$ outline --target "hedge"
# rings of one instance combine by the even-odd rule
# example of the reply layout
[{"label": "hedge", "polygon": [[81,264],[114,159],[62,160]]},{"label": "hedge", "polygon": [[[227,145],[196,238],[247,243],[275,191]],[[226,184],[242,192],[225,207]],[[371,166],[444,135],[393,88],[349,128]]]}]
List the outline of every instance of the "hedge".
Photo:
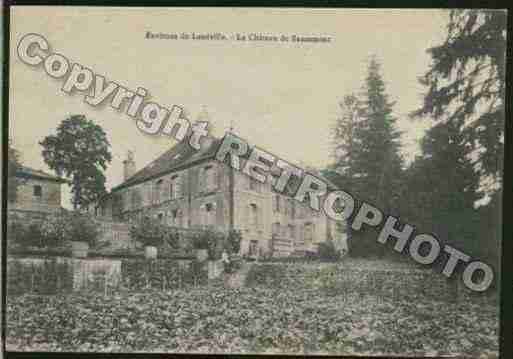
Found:
[{"label": "hedge", "polygon": [[381,269],[377,270],[352,268],[340,264],[324,263],[299,264],[293,263],[286,264],[282,263],[253,263],[246,278],[246,285],[252,287],[260,286],[286,290],[302,287],[323,292],[327,295],[342,295],[352,293],[358,293],[363,296],[368,295],[408,299],[421,297],[436,300],[454,301],[463,296],[471,296],[475,298],[482,298],[488,300],[494,297],[486,294],[471,292],[465,288],[458,278],[449,280],[441,274],[428,270],[409,269],[401,270],[391,270]]}]

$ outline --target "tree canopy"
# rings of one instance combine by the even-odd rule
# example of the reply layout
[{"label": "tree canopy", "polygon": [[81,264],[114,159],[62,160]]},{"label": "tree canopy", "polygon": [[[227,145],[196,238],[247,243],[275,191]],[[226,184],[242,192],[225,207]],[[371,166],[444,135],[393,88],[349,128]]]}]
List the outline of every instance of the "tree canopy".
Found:
[{"label": "tree canopy", "polygon": [[[345,96],[340,106],[341,114],[333,126],[333,155],[335,162],[330,168],[339,174],[339,182],[344,182],[343,187],[355,193],[358,197],[372,202],[386,210],[390,209],[394,197],[399,189],[398,182],[400,178],[402,169],[402,159],[399,153],[400,145],[400,134],[395,127],[396,118],[392,114],[393,103],[389,100],[380,71],[380,65],[377,59],[373,57],[369,62],[367,76],[365,80],[362,93],[358,96],[352,94]],[[336,181],[336,176],[328,176]]]},{"label": "tree canopy", "polygon": [[47,136],[39,143],[43,147],[42,155],[46,164],[60,176],[65,176],[71,179],[72,201],[74,208],[80,208],[96,201],[106,192],[105,185],[106,179],[103,173],[111,159],[110,144],[104,131],[101,127],[82,115],[72,115],[60,123],[55,134]]},{"label": "tree canopy", "polygon": [[432,64],[426,73],[419,80],[427,89],[422,107],[415,112],[414,116],[426,116],[440,122],[451,122],[460,127],[465,143],[472,147],[474,166],[482,177],[492,177],[492,182],[499,183],[503,148],[504,122],[506,26],[506,12],[494,10],[459,10],[451,10],[445,42],[427,50],[432,59]]},{"label": "tree canopy", "polygon": [[[323,172],[327,177],[344,189],[350,191],[357,199],[367,201],[388,213],[397,209],[401,189],[402,167],[402,159],[399,153],[400,145],[400,133],[395,127],[396,119],[393,115],[393,103],[389,100],[380,71],[380,63],[374,57],[369,60],[367,76],[364,83],[362,93],[358,96],[351,94],[345,97],[340,105],[341,114],[333,126],[333,156],[335,160],[329,171]],[[383,249],[374,244],[375,240],[373,233],[354,233],[356,237],[350,243],[350,250],[353,255],[363,254],[368,255],[373,254],[382,255]]]}]

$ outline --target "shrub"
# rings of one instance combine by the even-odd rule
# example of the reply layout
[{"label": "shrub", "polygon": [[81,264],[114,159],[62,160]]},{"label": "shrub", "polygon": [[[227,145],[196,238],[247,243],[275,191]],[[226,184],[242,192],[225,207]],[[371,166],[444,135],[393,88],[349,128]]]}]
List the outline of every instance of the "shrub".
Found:
[{"label": "shrub", "polygon": [[168,247],[176,250],[178,249],[180,245],[180,234],[178,230],[174,228],[170,227],[167,227],[165,231],[164,242]]},{"label": "shrub", "polygon": [[219,259],[223,250],[225,243],[225,237],[224,233],[210,229],[206,229],[200,231],[193,236],[193,245],[194,249],[207,249],[208,253],[210,259]]},{"label": "shrub", "polygon": [[285,278],[284,272],[282,267],[278,265],[272,264],[255,264],[251,266],[251,267],[246,278],[246,285],[250,287],[255,286],[268,286],[272,288],[281,288]]},{"label": "shrub", "polygon": [[200,231],[202,232],[195,233],[192,237],[192,241],[194,249],[208,249],[209,247],[209,235],[208,237],[207,231]]},{"label": "shrub", "polygon": [[70,241],[80,241],[88,243],[92,248],[96,245],[100,235],[100,231],[96,223],[89,215],[75,211],[72,212],[66,211],[57,215],[53,215],[46,218],[41,225],[41,232],[45,246],[54,247],[64,245]]},{"label": "shrub", "polygon": [[7,228],[8,242],[9,247],[15,248],[18,247],[24,248],[31,247],[43,247],[42,236],[39,224],[34,223],[26,224],[17,218],[9,221]]},{"label": "shrub", "polygon": [[239,252],[242,239],[242,232],[239,230],[235,230],[231,229],[228,233],[226,241],[227,243],[228,251],[234,254],[240,253]]},{"label": "shrub", "polygon": [[146,246],[159,246],[163,244],[165,239],[168,235],[168,229],[156,219],[152,218],[147,215],[130,226],[129,232],[132,239],[138,241],[142,243]]},{"label": "shrub", "polygon": [[7,225],[7,233],[8,243],[10,247],[24,246],[23,240],[25,236],[25,227],[22,222],[21,222],[17,220],[11,220]]},{"label": "shrub", "polygon": [[23,242],[26,242],[28,246],[35,247],[43,247],[44,245],[44,237],[42,231],[41,224],[33,222],[28,225],[25,232],[25,241]]},{"label": "shrub", "polygon": [[341,252],[336,249],[332,240],[328,239],[327,241],[323,242],[318,245],[318,256],[320,260],[327,261],[338,261],[341,257]]}]

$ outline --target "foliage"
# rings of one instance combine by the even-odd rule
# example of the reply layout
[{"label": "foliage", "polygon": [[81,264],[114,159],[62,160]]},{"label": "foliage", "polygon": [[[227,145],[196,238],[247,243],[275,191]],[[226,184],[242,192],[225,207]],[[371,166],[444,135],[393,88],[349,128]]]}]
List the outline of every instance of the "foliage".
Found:
[{"label": "foliage", "polygon": [[268,286],[274,288],[278,288],[281,284],[284,279],[284,274],[279,265],[273,264],[260,264],[258,265],[253,265],[250,269],[246,278],[246,285],[251,287],[252,286]]},{"label": "foliage", "polygon": [[482,176],[492,176],[496,182],[500,180],[501,159],[503,152],[505,84],[506,24],[507,13],[503,11],[479,9],[451,10],[446,39],[442,44],[433,47],[428,50],[433,61],[429,69],[421,79],[421,83],[428,88],[422,107],[413,114],[419,116],[432,115],[437,122],[450,123],[461,132],[463,143],[474,151],[478,158],[475,167]]},{"label": "foliage", "polygon": [[23,262],[17,259],[12,259],[8,261],[7,290],[9,296],[26,293],[37,294],[54,294],[72,291],[73,283],[72,266],[65,262],[60,262],[55,258],[45,260],[40,264]]},{"label": "foliage", "polygon": [[481,354],[489,358],[498,351],[498,308],[469,301],[443,304],[437,301],[395,299],[388,296],[379,297],[370,295],[362,296],[352,292],[331,296],[299,286],[293,289],[251,288],[236,289],[212,288],[133,292],[105,296],[88,293],[77,295],[41,296],[29,295],[6,299],[6,346],[8,350],[80,352],[86,351],[105,352],[134,352],[243,353],[329,354],[333,355],[440,356],[477,357]]},{"label": "foliage", "polygon": [[471,255],[478,256],[480,251],[478,247],[482,235],[483,217],[474,207],[475,203],[483,197],[479,190],[479,176],[474,169],[470,156],[470,148],[466,146],[464,136],[460,129],[452,122],[437,124],[427,131],[421,143],[422,155],[417,157],[406,173],[405,180],[408,191],[403,197],[402,205],[403,221],[414,223],[425,232],[435,233],[439,239],[458,248]]},{"label": "foliage", "polygon": [[174,250],[178,250],[180,243],[180,235],[179,231],[175,228],[168,228],[164,237],[164,243],[170,248]]},{"label": "foliage", "polygon": [[[420,81],[428,88],[423,105],[414,115],[428,118],[435,123],[427,132],[421,142],[422,155],[417,157],[407,172],[406,181],[408,191],[402,199],[404,218],[418,225],[423,231],[435,233],[439,239],[475,257],[483,256],[491,261],[491,265],[498,269],[499,232],[500,174],[503,145],[504,96],[505,14],[500,11],[478,10],[452,10],[450,16],[446,39],[442,44],[429,49],[432,59],[432,65]],[[477,204],[486,203],[484,195],[493,200],[477,209]]]},{"label": "foliage", "polygon": [[355,94],[345,95],[339,104],[340,110],[340,115],[335,122],[332,128],[332,158],[335,160],[331,167],[338,174],[343,177],[347,187],[351,188],[354,180],[355,162],[354,164],[355,155],[358,151],[362,151],[362,146],[361,139],[356,136],[359,127],[363,126],[363,110],[361,100]]},{"label": "foliage", "polygon": [[208,249],[210,245],[211,241],[210,240],[210,236],[207,234],[213,230],[205,230],[195,234],[192,238],[193,244],[194,249]]},{"label": "foliage", "polygon": [[19,179],[15,176],[19,170],[21,166],[19,153],[12,145],[9,140],[8,147],[8,162],[7,171],[8,175],[7,184],[7,197],[9,202],[14,202],[16,199],[18,186],[19,184]]},{"label": "foliage", "polygon": [[111,161],[110,144],[104,131],[100,126],[89,120],[83,115],[72,115],[61,122],[55,135],[47,135],[39,144],[43,147],[42,155],[46,164],[60,176],[64,175],[71,178],[72,187],[71,191],[73,196],[72,201],[75,209],[95,202],[106,193],[105,185],[106,179],[102,171],[106,171],[107,165]]},{"label": "foliage", "polygon": [[[381,74],[380,64],[374,56],[370,60],[362,94],[358,97],[351,95],[345,97],[341,105],[342,113],[334,126],[333,139],[334,143],[333,154],[336,162],[324,174],[335,183],[348,190],[357,198],[372,203],[387,213],[397,210],[397,200],[401,194],[402,166],[403,161],[399,153],[400,145],[400,134],[396,128],[396,119],[393,115],[393,103],[389,100]],[[357,236],[352,236],[349,244],[351,253],[356,256],[373,255],[383,256],[383,247],[375,246],[375,234],[363,229]],[[347,130],[351,133],[349,142]]]},{"label": "foliage", "polygon": [[184,288],[186,286],[205,285],[207,280],[207,272],[202,266],[195,266],[194,261],[186,261],[181,264],[178,260],[160,259],[155,260],[139,259],[124,259],[121,263],[121,270],[124,288],[131,291],[154,289],[165,290]]},{"label": "foliage", "polygon": [[99,237],[101,233],[95,221],[87,214],[76,211],[64,211],[60,213],[46,217],[41,226],[41,232],[45,246],[53,247],[65,245],[67,243],[71,241],[79,241],[88,243],[90,247],[94,247],[98,242]]},{"label": "foliage", "polygon": [[43,235],[41,229],[41,224],[34,222],[30,222],[28,223],[18,218],[14,217],[9,220],[7,225],[8,243],[11,248],[17,247],[21,248],[38,247],[44,247]]},{"label": "foliage", "polygon": [[354,190],[362,196],[357,198],[365,198],[384,210],[388,211],[392,208],[393,196],[397,194],[399,184],[396,180],[400,179],[402,160],[399,154],[399,140],[400,134],[395,128],[396,119],[392,114],[392,105],[385,91],[385,85],[381,75],[380,65],[376,58],[371,58],[368,67],[368,74],[365,82],[364,91],[360,112],[361,116],[360,125],[355,128],[354,138],[361,143],[360,148],[351,154],[352,159],[351,170],[352,176],[358,178],[359,187]]},{"label": "foliage", "polygon": [[318,244],[318,255],[321,260],[326,261],[336,261],[340,260],[341,256],[341,254],[339,250],[337,250],[332,240],[330,238],[326,241]]},{"label": "foliage", "polygon": [[239,230],[230,230],[228,233],[226,240],[227,242],[227,246],[230,253],[237,254],[239,253],[242,239],[242,232]]},{"label": "foliage", "polygon": [[149,216],[143,216],[141,219],[131,224],[129,231],[130,235],[132,239],[141,243],[146,246],[153,246],[157,247],[163,244],[166,237],[173,238],[173,235],[169,236],[168,233],[169,229],[157,219]]},{"label": "foliage", "polygon": [[210,228],[208,228],[197,232],[192,238],[193,244],[194,249],[204,249],[208,250],[208,254],[210,259],[220,259],[223,250],[225,246],[225,242],[226,238],[224,233]]}]

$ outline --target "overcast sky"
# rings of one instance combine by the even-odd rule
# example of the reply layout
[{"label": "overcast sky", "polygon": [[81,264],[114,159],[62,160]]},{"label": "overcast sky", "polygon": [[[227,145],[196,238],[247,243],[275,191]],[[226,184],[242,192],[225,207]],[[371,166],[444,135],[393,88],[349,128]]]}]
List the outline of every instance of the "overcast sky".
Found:
[{"label": "overcast sky", "polygon": [[[424,89],[418,83],[417,78],[425,72],[431,61],[425,49],[442,42],[448,15],[445,11],[432,10],[266,9],[201,9],[49,7],[13,7],[11,13],[10,120],[10,138],[21,153],[24,165],[48,171],[42,159],[39,141],[54,130],[69,114],[84,114],[105,128],[112,146],[113,160],[106,173],[108,189],[122,181],[122,162],[128,149],[134,151],[138,169],[149,163],[173,144],[167,137],[143,135],[128,116],[109,107],[94,108],[84,102],[84,93],[68,95],[60,91],[63,81],[50,78],[41,67],[32,68],[20,61],[16,53],[16,45],[24,34],[33,33],[44,35],[50,44],[51,49],[128,88],[144,87],[150,92],[147,98],[164,106],[180,105],[185,107],[194,121],[205,108],[216,128],[215,134],[220,135],[233,124],[235,131],[252,142],[290,161],[323,168],[330,160],[330,130],[338,110],[338,103],[345,94],[360,90],[365,77],[368,58],[374,54],[381,62],[387,91],[393,101],[399,129],[403,131],[403,153],[408,160],[418,151],[418,141],[429,124],[407,120],[407,114],[419,107]],[[236,33],[256,33],[273,35],[330,36],[330,43],[237,42],[232,40]],[[145,40],[146,31],[172,33],[223,33],[230,37],[228,41]],[[70,198],[65,188],[65,202]]]}]

